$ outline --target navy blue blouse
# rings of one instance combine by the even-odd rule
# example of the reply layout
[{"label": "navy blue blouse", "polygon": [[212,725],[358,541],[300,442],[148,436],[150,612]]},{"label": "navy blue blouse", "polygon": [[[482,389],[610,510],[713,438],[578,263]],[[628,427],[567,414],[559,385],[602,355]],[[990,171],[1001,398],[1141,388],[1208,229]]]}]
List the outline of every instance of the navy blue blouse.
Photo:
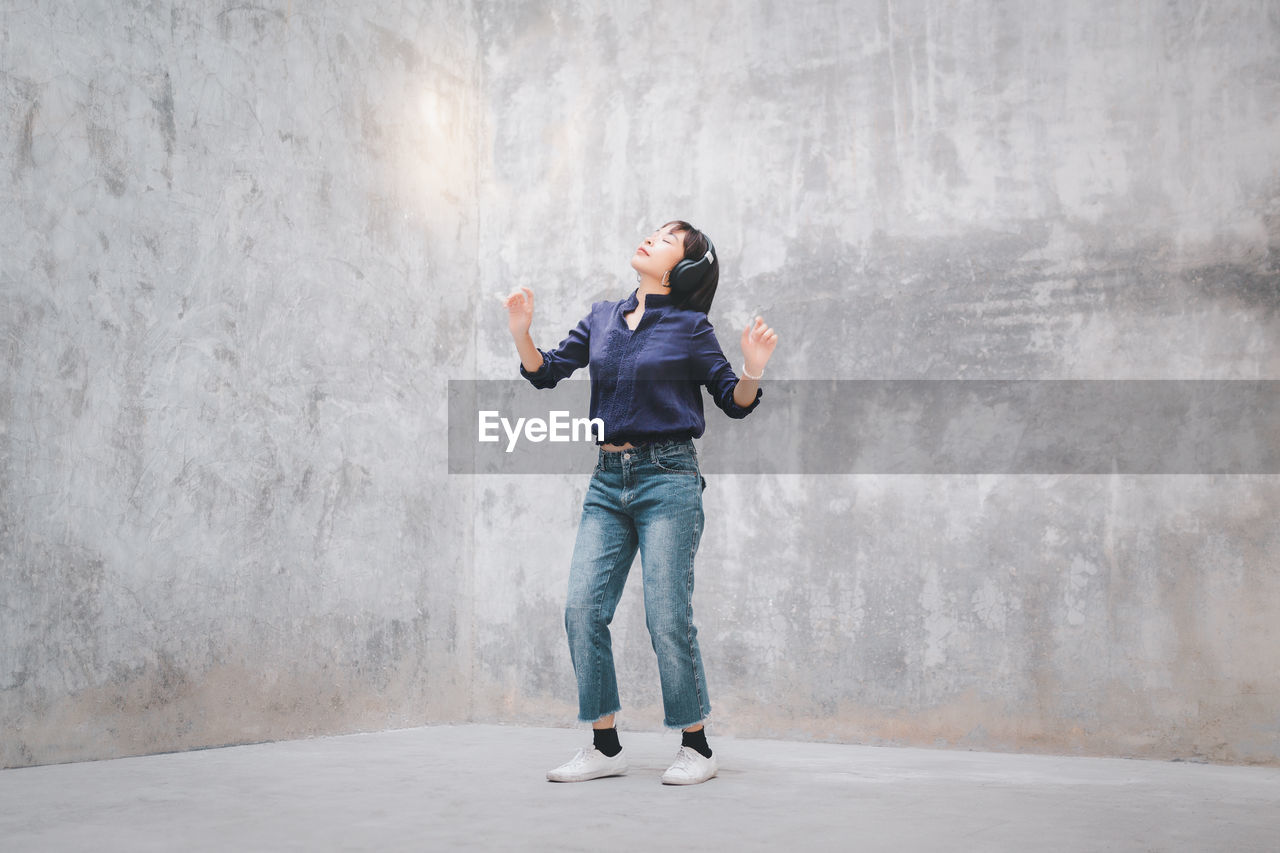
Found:
[{"label": "navy blue blouse", "polygon": [[520,373],[538,388],[550,388],[582,366],[590,365],[591,390],[590,417],[603,419],[605,443],[635,443],[676,438],[698,438],[704,433],[705,423],[701,387],[705,385],[717,406],[732,418],[743,418],[757,407],[763,392],[758,387],[755,400],[743,408],[732,399],[738,379],[722,350],[706,313],[675,307],[669,294],[648,294],[639,326],[632,332],[623,315],[638,307],[638,287],[625,300],[594,302],[588,315],[551,351],[540,350],[544,364],[532,374],[520,363]]}]

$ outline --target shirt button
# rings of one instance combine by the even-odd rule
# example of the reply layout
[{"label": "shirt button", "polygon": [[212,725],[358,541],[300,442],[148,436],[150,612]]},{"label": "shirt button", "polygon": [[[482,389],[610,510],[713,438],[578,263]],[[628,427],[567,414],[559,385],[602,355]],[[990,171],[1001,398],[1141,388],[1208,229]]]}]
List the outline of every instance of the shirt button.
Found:
[{"label": "shirt button", "polygon": [[631,455],[629,452],[624,452],[624,459],[629,460]]}]

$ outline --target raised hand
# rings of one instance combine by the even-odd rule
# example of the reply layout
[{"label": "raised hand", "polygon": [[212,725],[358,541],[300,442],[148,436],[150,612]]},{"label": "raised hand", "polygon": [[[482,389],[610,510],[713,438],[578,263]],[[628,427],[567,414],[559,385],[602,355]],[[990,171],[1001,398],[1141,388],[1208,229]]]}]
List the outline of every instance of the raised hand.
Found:
[{"label": "raised hand", "polygon": [[521,286],[518,290],[514,291],[503,300],[503,305],[508,311],[509,329],[513,337],[518,339],[529,332],[533,316],[534,304],[533,292],[530,288]]},{"label": "raised hand", "polygon": [[746,371],[752,375],[759,376],[772,355],[777,343],[777,334],[765,324],[763,318],[757,315],[753,321],[742,331],[741,344]]}]

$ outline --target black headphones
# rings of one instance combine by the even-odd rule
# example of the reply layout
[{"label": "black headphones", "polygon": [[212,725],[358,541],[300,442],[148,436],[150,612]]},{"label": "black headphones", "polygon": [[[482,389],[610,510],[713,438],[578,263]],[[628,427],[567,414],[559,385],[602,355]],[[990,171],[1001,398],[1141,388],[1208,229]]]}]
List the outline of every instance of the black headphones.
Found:
[{"label": "black headphones", "polygon": [[709,238],[702,234],[707,243],[707,250],[702,257],[695,259],[683,259],[669,272],[668,283],[672,292],[684,293],[693,291],[700,285],[715,261],[714,246]]}]

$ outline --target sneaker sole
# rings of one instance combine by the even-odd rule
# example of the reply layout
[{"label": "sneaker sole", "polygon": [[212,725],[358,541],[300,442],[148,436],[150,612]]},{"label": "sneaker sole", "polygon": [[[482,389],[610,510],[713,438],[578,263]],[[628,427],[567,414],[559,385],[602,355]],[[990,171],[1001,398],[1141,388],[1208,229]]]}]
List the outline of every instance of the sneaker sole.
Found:
[{"label": "sneaker sole", "polygon": [[582,776],[554,776],[549,772],[547,776],[548,781],[557,782],[578,782],[624,775],[627,773],[627,769],[624,769]]},{"label": "sneaker sole", "polygon": [[665,785],[685,785],[700,784],[713,778],[717,775],[717,773],[713,773],[704,779],[692,780],[669,780],[664,777],[661,782]]}]

